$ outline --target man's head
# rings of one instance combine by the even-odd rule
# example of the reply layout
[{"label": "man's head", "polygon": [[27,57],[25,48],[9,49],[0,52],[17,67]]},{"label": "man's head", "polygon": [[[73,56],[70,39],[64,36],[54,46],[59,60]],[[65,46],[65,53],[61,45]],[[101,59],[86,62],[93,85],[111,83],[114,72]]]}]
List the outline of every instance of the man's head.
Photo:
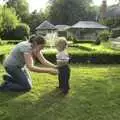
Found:
[{"label": "man's head", "polygon": [[30,38],[29,42],[33,45],[33,48],[39,49],[39,50],[44,48],[45,44],[46,44],[46,40],[41,36],[32,35]]}]

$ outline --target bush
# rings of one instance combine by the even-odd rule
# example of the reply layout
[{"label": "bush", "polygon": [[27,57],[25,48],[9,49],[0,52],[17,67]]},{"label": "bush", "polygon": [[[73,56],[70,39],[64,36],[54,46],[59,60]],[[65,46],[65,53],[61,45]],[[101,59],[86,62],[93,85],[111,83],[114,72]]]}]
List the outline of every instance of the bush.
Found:
[{"label": "bush", "polygon": [[96,45],[100,45],[101,42],[99,38],[97,38],[97,40],[95,42]]},{"label": "bush", "polygon": [[108,41],[110,36],[111,36],[111,34],[108,30],[104,30],[104,31],[98,33],[98,34],[97,38],[101,41]]},{"label": "bush", "polygon": [[30,33],[30,29],[28,25],[23,23],[21,23],[17,25],[15,30],[14,31],[14,39],[21,40],[25,40],[26,36],[28,39],[28,37]]},{"label": "bush", "polygon": [[120,28],[118,29],[114,29],[112,32],[112,38],[115,38],[120,36]]},{"label": "bush", "polygon": [[2,41],[0,37],[0,46],[2,43]]},{"label": "bush", "polygon": [[69,47],[72,47],[77,48],[81,50],[88,51],[93,51],[94,49],[90,47],[84,46],[77,44],[72,44],[74,45],[69,45]]},{"label": "bush", "polygon": [[73,41],[74,44],[79,43],[95,43],[95,41],[91,40],[78,40],[74,38]]},{"label": "bush", "polygon": [[22,40],[3,40],[3,43],[6,44],[19,44],[17,43],[22,42]]},{"label": "bush", "polygon": [[[98,52],[82,53],[77,52],[75,53],[69,53],[70,57],[70,63],[85,63],[100,64],[116,64],[120,63],[120,53],[118,52],[119,53],[115,52]],[[56,61],[56,53],[45,53],[45,57],[50,61],[55,63]]]},{"label": "bush", "polygon": [[[1,36],[0,37],[3,39],[10,39],[10,37],[12,37],[11,31],[16,28],[16,25],[20,23],[20,21],[17,15],[16,14],[15,9],[11,8],[9,8],[6,6],[5,6],[1,8],[1,12],[3,12],[3,11],[5,12],[0,15],[0,19],[2,20],[2,24],[0,26],[0,30]],[[3,16],[4,13],[4,18]]]},{"label": "bush", "polygon": [[4,63],[3,62],[5,58],[5,54],[0,54],[0,63]]}]

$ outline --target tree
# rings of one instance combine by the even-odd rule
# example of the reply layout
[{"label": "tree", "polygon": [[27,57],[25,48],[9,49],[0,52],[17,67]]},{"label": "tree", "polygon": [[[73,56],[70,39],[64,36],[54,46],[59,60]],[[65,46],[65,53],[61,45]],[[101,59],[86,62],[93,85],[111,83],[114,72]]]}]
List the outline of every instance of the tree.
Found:
[{"label": "tree", "polygon": [[69,24],[67,25],[71,24],[70,25],[75,23],[80,20],[86,20],[93,19],[93,16],[95,19],[95,13],[93,12],[96,12],[92,9],[91,8],[93,7],[90,7],[90,3],[93,1],[89,0],[50,0],[51,6],[50,4],[49,11],[49,19],[50,19],[52,23],[57,24]]},{"label": "tree", "polygon": [[29,17],[28,25],[30,26],[32,34],[33,33],[35,32],[35,28],[46,19],[47,19],[47,17],[45,13],[41,11],[37,12],[36,10],[32,12]]},{"label": "tree", "polygon": [[1,25],[0,29],[0,33],[1,37],[3,37],[4,39],[5,34],[12,30],[16,27],[16,25],[20,23],[20,21],[16,15],[16,14],[15,10],[11,8],[7,8],[5,5],[4,7],[0,7],[1,11],[0,9],[0,24],[1,22],[0,27]]},{"label": "tree", "polygon": [[29,9],[27,0],[8,0],[7,4],[6,2],[7,6],[7,7],[11,8],[11,7],[15,9],[16,13],[20,18],[22,22],[27,22],[29,14]]},{"label": "tree", "polygon": [[1,33],[3,28],[2,27],[3,20],[2,11],[2,7],[0,5],[0,33]]}]

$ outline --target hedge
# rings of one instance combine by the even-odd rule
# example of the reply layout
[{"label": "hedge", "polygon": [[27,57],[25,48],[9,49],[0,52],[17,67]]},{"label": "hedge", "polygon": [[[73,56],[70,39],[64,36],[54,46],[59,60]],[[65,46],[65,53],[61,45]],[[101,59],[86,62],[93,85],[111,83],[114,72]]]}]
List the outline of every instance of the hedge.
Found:
[{"label": "hedge", "polygon": [[[119,64],[120,62],[120,52],[94,52],[86,53],[82,53],[72,52],[74,53],[69,53],[70,57],[70,63],[87,63],[102,64]],[[45,58],[50,61],[54,63],[56,62],[56,53],[44,53]],[[2,63],[4,59],[5,55],[4,53],[2,54],[0,54],[0,62]]]},{"label": "hedge", "polygon": [[[115,54],[111,53],[89,53],[91,54],[87,53],[80,54],[78,53],[69,53],[70,57],[70,63],[87,63],[102,64],[116,64],[120,63],[120,53],[113,53]],[[56,61],[56,54],[54,53],[46,53],[44,54],[46,58],[50,61],[55,63]]]},{"label": "hedge", "polygon": [[24,41],[22,40],[2,40],[3,45],[6,44],[19,44],[17,43]]},{"label": "hedge", "polygon": [[3,61],[5,58],[5,54],[0,54],[0,63],[3,63]]}]

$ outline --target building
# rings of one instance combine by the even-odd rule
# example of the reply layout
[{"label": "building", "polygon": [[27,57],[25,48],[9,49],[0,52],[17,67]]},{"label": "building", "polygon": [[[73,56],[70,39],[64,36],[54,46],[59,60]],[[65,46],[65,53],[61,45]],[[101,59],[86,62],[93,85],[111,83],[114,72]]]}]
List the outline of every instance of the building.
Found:
[{"label": "building", "polygon": [[47,33],[51,33],[56,31],[57,30],[55,26],[46,20],[47,21],[45,21],[42,23],[37,27],[36,28],[36,34],[40,34],[45,36]]},{"label": "building", "polygon": [[67,25],[57,25],[55,26],[57,30],[58,36],[63,36],[67,38],[69,35],[70,34],[68,30],[71,26]]},{"label": "building", "polygon": [[108,27],[98,23],[94,21],[80,21],[76,23],[77,24],[72,25],[70,29],[68,30],[71,31],[73,37],[76,37],[74,38],[83,40],[85,39],[88,40],[92,39],[90,40],[96,40],[97,38],[97,33],[102,30],[108,29]]}]

